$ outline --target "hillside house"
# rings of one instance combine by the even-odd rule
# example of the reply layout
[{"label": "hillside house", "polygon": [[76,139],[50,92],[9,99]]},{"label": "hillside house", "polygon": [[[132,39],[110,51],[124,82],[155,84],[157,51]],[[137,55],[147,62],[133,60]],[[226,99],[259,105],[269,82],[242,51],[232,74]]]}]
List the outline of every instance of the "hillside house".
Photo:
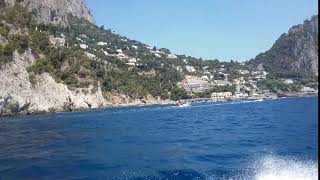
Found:
[{"label": "hillside house", "polygon": [[208,89],[209,87],[209,86],[208,82],[204,79],[196,76],[192,76],[188,75],[189,76],[185,76],[185,78],[181,83],[182,86],[186,91],[191,92],[201,92]]},{"label": "hillside house", "polygon": [[221,100],[227,100],[231,98],[233,94],[230,92],[220,92],[216,93],[217,92],[211,94],[211,99],[218,101]]}]

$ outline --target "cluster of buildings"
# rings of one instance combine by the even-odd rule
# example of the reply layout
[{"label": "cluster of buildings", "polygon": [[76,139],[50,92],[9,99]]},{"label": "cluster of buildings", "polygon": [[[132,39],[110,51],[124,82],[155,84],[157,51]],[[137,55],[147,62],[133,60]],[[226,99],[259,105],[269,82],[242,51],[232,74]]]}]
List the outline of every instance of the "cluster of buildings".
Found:
[{"label": "cluster of buildings", "polygon": [[207,80],[201,77],[194,76],[188,75],[186,75],[184,80],[180,83],[180,87],[181,86],[188,92],[201,92],[206,90],[209,89],[209,84]]},{"label": "cluster of buildings", "polygon": [[[132,66],[136,66],[141,65],[138,63],[140,59],[130,57],[124,53],[122,49],[117,49],[113,52],[115,53],[110,53],[107,51],[112,50],[106,46],[110,45],[108,44],[110,43],[99,41],[101,42],[97,42],[96,46],[100,46],[104,49],[102,51],[104,55],[117,58],[124,61],[127,65]],[[98,60],[100,59],[96,57],[97,56],[93,54],[89,52],[88,53],[89,47],[86,43],[85,44],[87,38],[86,35],[81,35],[81,36],[76,38],[80,43],[75,45],[75,46],[79,46],[81,49],[86,50],[85,53],[89,59]],[[139,48],[136,46],[132,46],[132,48],[137,49]],[[98,50],[93,49],[93,51],[97,51]],[[122,39],[122,41],[125,41],[125,39]]]},{"label": "cluster of buildings", "polygon": [[305,87],[302,87],[301,91],[304,93],[319,93],[317,92],[319,91],[314,88],[303,86]]},{"label": "cluster of buildings", "polygon": [[[124,49],[118,48],[115,46],[113,50],[109,48],[111,44],[106,42],[100,41],[95,44],[96,46],[100,46],[103,54],[107,56],[114,57],[123,61],[128,65],[131,66],[139,66],[142,64],[138,62],[141,60],[138,58],[134,58],[127,55],[124,51],[124,50],[128,50],[133,49],[137,50],[140,48],[139,47],[135,45],[124,47]],[[75,39],[78,41],[78,44],[75,44],[76,47],[80,47],[82,49],[86,51],[86,55],[91,59],[96,60],[100,60],[96,56],[89,52],[91,50],[96,51],[98,50],[90,48],[87,42],[88,38],[85,34],[81,34],[80,36]],[[160,49],[152,48],[148,46],[145,48],[149,49],[150,53],[159,58],[164,57],[171,59],[175,59],[179,57],[178,56],[174,54],[170,53],[170,51],[169,50],[164,48]],[[53,43],[56,44],[62,44],[65,42],[60,42],[59,39],[55,38],[57,39],[52,38]],[[121,39],[121,41],[127,42],[127,39]]]},{"label": "cluster of buildings", "polygon": [[[236,96],[245,96],[244,92],[251,92],[258,91],[257,82],[267,78],[267,71],[254,71],[242,70],[238,70],[239,77],[235,78],[229,78],[230,74],[227,73],[227,68],[223,65],[216,70],[213,71],[220,77],[215,77],[213,73],[209,72],[205,67],[203,72],[198,71],[192,66],[186,65],[185,67],[188,72],[192,74],[203,74],[200,76],[192,75],[186,75],[184,79],[180,84],[186,91],[191,92],[199,92],[204,91],[214,86],[235,86],[237,90]],[[183,69],[179,67],[179,70]]]},{"label": "cluster of buildings", "polygon": [[230,100],[232,98],[233,94],[230,92],[218,92],[216,93],[212,93],[211,96],[212,99],[218,101]]},{"label": "cluster of buildings", "polygon": [[[229,78],[229,74],[227,74],[226,67],[222,65],[221,67],[216,70],[216,74],[223,75],[218,78],[215,77],[209,72],[204,68],[204,71],[202,72],[197,71],[194,67],[186,65],[186,70],[194,74],[204,74],[202,75],[186,75],[184,79],[180,84],[185,90],[191,94],[194,92],[203,92],[213,87],[218,86],[231,86],[235,87],[234,92],[215,92],[210,95],[213,100],[219,101],[235,99],[254,99],[273,98],[277,98],[278,94],[271,92],[267,90],[263,90],[258,87],[258,82],[267,78],[268,73],[266,71],[262,70],[251,71],[247,70],[238,70],[239,77],[233,78]],[[307,87],[302,87],[299,94],[318,93],[318,89]],[[283,83],[288,84],[293,84],[295,80],[289,79],[282,79]]]},{"label": "cluster of buildings", "polygon": [[149,47],[148,49],[150,49],[150,52],[154,54],[155,56],[160,58],[160,57],[164,56],[170,59],[174,59],[178,58],[177,55],[173,54],[171,54],[169,50],[163,48],[161,49],[157,49],[155,48],[153,49]]},{"label": "cluster of buildings", "polygon": [[[190,75],[185,75],[184,80],[178,84],[188,92],[191,94],[194,92],[203,92],[213,87],[231,86],[236,87],[235,92],[216,92],[211,95],[212,99],[220,100],[234,98],[244,98],[257,97],[268,92],[261,93],[257,85],[259,81],[263,80],[267,78],[268,73],[259,67],[255,71],[244,69],[240,69],[236,70],[237,74],[236,76],[228,70],[230,67],[222,64],[210,70],[209,66],[201,68],[197,66],[190,65],[186,59],[183,59],[184,65],[173,66],[180,73],[186,72]],[[110,43],[99,41],[101,42],[96,42],[94,47],[100,46],[100,49],[104,55],[114,57],[121,60],[130,67],[138,66],[142,66],[139,58],[131,57],[124,52],[130,49],[138,49],[143,47],[134,45],[121,48],[115,46],[111,50]],[[86,44],[88,37],[84,34],[83,34],[76,38],[79,44],[74,44],[84,50],[88,58],[96,60],[100,59],[95,55],[97,50],[93,49]],[[161,48],[163,49],[152,48],[148,46],[144,46],[152,54],[156,57],[164,57],[170,59],[175,59],[179,57],[172,53],[167,49]],[[58,47],[61,46],[65,46],[66,42],[64,37],[62,34],[61,37],[50,36],[50,43]],[[308,87],[303,87],[300,92],[307,93],[317,93],[316,89]],[[291,79],[283,79],[282,81],[287,84],[292,84],[295,82]],[[154,75],[154,72],[144,72],[140,74],[147,74]],[[125,39],[120,39],[123,41],[128,41]],[[162,62],[160,66],[165,66]],[[239,64],[243,66],[246,64]]]}]

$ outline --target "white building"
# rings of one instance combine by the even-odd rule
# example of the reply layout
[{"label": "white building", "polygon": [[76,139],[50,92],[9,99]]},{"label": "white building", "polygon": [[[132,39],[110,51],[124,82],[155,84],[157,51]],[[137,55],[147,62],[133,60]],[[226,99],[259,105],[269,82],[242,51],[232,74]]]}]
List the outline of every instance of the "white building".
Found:
[{"label": "white building", "polygon": [[186,75],[184,80],[183,80],[181,84],[183,88],[187,91],[192,92],[192,91],[199,92],[203,91],[209,88],[209,84],[208,83],[205,79],[195,76]]},{"label": "white building", "polygon": [[235,92],[235,95],[233,95],[237,98],[244,98],[250,96],[246,93],[243,93],[239,91]]},{"label": "white building", "polygon": [[170,54],[169,53],[168,58],[172,59],[176,59],[178,57],[174,54]]},{"label": "white building", "polygon": [[183,70],[181,66],[177,66],[179,67],[176,67],[176,70],[180,72],[183,72]]},{"label": "white building", "polygon": [[242,77],[238,78],[233,80],[233,81],[235,85],[244,85],[246,82],[244,78],[245,77]]},{"label": "white building", "polygon": [[103,51],[103,53],[107,56],[111,55],[106,51]]},{"label": "white building", "polygon": [[157,53],[154,53],[155,56],[159,58],[161,57],[161,55]]},{"label": "white building", "polygon": [[95,55],[88,52],[85,52],[86,56],[91,59],[95,59],[97,57]]},{"label": "white building", "polygon": [[97,45],[101,46],[108,45],[108,43],[104,42],[98,42]]},{"label": "white building", "polygon": [[230,92],[220,92],[216,93],[212,93],[211,95],[211,98],[214,100],[224,100],[228,99],[232,97],[232,93]]},{"label": "white building", "polygon": [[85,34],[81,34],[80,37],[83,38],[87,39],[89,37]]},{"label": "white building", "polygon": [[224,80],[214,80],[213,84],[217,86],[222,86],[231,85],[233,84],[229,82]]},{"label": "white building", "polygon": [[286,79],[285,78],[284,83],[289,84],[293,84],[295,82],[291,79]]},{"label": "white building", "polygon": [[225,65],[221,65],[220,67],[220,71],[225,71],[226,69]]},{"label": "white building", "polygon": [[76,37],[76,41],[77,40],[83,43],[84,41],[78,37]]},{"label": "white building", "polygon": [[187,60],[185,59],[182,61],[186,64],[188,64]]},{"label": "white building", "polygon": [[89,48],[88,47],[88,45],[84,44],[80,44],[80,48],[85,49]]},{"label": "white building", "polygon": [[49,40],[50,44],[56,47],[61,47],[65,46],[66,41],[65,38],[61,37],[63,38],[52,36],[54,35],[50,35],[49,38]]},{"label": "white building", "polygon": [[122,49],[117,49],[117,51],[116,49],[117,53],[123,53]]},{"label": "white building", "polygon": [[208,81],[209,80],[208,76],[202,76],[201,78],[204,80]]},{"label": "white building", "polygon": [[316,89],[309,87],[304,86],[301,90],[302,92],[307,93],[315,93],[318,91]]},{"label": "white building", "polygon": [[243,75],[251,73],[247,70],[238,70],[239,73]]},{"label": "white building", "polygon": [[125,64],[132,66],[135,66],[137,62],[137,59],[135,58],[131,58],[127,61],[129,62]]},{"label": "white building", "polygon": [[119,53],[117,56],[118,58],[123,59],[127,59],[129,57],[123,53]]},{"label": "white building", "polygon": [[186,66],[187,71],[191,73],[196,72],[196,69],[192,66]]}]

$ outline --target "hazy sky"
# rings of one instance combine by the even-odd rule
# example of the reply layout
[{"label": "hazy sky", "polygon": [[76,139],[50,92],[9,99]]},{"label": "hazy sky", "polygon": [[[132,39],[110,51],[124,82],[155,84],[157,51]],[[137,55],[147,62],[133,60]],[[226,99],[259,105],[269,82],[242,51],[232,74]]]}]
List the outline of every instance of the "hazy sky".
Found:
[{"label": "hazy sky", "polygon": [[98,25],[102,25],[115,31],[116,33],[147,44],[153,46],[169,48],[173,53],[182,54],[208,59],[212,59],[216,58],[223,61],[236,60],[240,61],[254,58],[256,55],[269,49],[278,37],[283,33],[287,32],[291,26],[302,23],[305,20],[318,13],[318,0],[86,0],[88,6],[92,10]]}]

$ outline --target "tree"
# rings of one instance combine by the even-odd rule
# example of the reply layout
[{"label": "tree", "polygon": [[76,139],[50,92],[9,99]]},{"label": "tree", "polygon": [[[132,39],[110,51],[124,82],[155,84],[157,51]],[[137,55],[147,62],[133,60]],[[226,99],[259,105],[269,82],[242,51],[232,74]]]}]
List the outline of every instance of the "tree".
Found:
[{"label": "tree", "polygon": [[185,99],[189,99],[190,97],[185,90],[180,88],[176,86],[174,86],[171,92],[171,94],[170,99],[173,100],[177,101],[178,100]]}]

